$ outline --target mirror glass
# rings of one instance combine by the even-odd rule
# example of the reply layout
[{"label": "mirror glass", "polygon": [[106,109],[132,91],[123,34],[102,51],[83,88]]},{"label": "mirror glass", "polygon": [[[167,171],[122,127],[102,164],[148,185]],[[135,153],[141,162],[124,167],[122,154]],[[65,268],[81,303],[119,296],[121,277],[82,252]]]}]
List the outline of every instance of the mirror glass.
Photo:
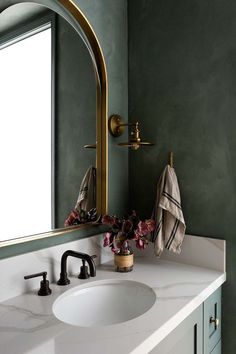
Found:
[{"label": "mirror glass", "polygon": [[[0,177],[1,213],[1,229],[0,242],[19,237],[37,234],[64,227],[66,220],[76,205],[88,211],[96,206],[96,81],[93,64],[89,53],[82,39],[69,23],[60,16],[47,8],[34,3],[19,3],[6,8],[0,14],[0,95],[1,99],[0,112],[1,135],[0,144],[0,159],[2,166]],[[88,145],[93,148],[84,148]]]}]

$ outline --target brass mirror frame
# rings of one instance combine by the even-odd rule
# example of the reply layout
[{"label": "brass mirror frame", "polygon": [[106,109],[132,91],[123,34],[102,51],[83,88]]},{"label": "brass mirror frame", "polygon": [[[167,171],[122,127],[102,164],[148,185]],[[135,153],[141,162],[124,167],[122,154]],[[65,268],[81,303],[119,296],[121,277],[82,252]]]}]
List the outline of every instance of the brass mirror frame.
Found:
[{"label": "brass mirror frame", "polygon": [[[84,41],[90,53],[94,68],[96,80],[96,91],[97,96],[96,109],[96,132],[97,136],[96,153],[97,181],[97,209],[99,214],[106,214],[108,205],[108,133],[107,122],[108,100],[108,87],[106,66],[102,50],[97,37],[91,25],[83,13],[79,8],[77,4],[70,0],[60,0],[55,2],[55,6],[66,12],[74,23],[75,20],[82,31]],[[32,251],[71,241],[78,239],[78,230],[81,230],[81,238],[101,233],[104,227],[95,227],[92,223],[82,225],[53,230],[48,232],[12,239],[0,242],[0,259],[5,258]],[[8,0],[5,8],[18,3],[31,2],[44,6],[49,7],[48,2],[41,0]],[[20,249],[11,248],[17,244]],[[61,237],[67,234],[67,238]],[[39,240],[43,240],[40,244]],[[78,28],[75,28],[78,33]],[[48,239],[45,244],[45,239]]]}]

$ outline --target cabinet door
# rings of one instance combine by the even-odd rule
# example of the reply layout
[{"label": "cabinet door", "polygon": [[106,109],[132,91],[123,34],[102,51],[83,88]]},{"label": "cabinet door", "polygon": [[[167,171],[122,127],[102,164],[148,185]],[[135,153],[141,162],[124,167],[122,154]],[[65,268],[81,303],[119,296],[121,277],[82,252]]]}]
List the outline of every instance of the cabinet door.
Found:
[{"label": "cabinet door", "polygon": [[219,341],[219,342],[216,346],[211,352],[210,354],[221,354],[221,341]]},{"label": "cabinet door", "polygon": [[204,303],[204,354],[207,354],[212,353],[213,348],[215,348],[216,344],[220,341],[221,335],[221,288],[220,288],[214,292]]},{"label": "cabinet door", "polygon": [[188,317],[172,332],[156,347],[149,353],[153,354],[203,354],[203,305],[201,305]]}]

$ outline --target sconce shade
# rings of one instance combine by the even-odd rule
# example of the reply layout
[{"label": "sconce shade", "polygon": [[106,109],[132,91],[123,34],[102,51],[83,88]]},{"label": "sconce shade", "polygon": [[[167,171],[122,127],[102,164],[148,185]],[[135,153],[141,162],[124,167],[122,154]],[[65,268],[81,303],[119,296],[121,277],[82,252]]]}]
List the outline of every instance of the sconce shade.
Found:
[{"label": "sconce shade", "polygon": [[130,142],[118,143],[119,146],[125,147],[129,147],[133,150],[137,150],[140,146],[152,146],[155,144],[148,142],[142,142],[144,141],[136,142],[137,143],[133,142],[129,141]]}]

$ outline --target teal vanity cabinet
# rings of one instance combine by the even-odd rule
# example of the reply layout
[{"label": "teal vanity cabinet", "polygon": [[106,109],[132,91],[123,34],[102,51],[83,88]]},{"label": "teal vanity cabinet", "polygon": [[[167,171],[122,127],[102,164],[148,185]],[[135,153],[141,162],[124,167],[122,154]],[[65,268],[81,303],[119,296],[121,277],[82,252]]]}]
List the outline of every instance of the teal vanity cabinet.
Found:
[{"label": "teal vanity cabinet", "polygon": [[207,298],[203,305],[204,307],[204,314],[203,312],[204,320],[204,354],[221,354],[221,288],[217,289],[209,298]]},{"label": "teal vanity cabinet", "polygon": [[203,339],[203,303],[189,316],[173,331],[156,347],[149,353],[153,354],[203,354],[203,345],[202,347]]},{"label": "teal vanity cabinet", "polygon": [[154,354],[221,354],[221,288],[219,288],[202,304],[190,315],[173,331],[149,353]]},{"label": "teal vanity cabinet", "polygon": [[221,354],[222,353],[221,350],[221,341],[218,342],[218,343],[213,350],[214,351],[209,352],[212,354]]}]

